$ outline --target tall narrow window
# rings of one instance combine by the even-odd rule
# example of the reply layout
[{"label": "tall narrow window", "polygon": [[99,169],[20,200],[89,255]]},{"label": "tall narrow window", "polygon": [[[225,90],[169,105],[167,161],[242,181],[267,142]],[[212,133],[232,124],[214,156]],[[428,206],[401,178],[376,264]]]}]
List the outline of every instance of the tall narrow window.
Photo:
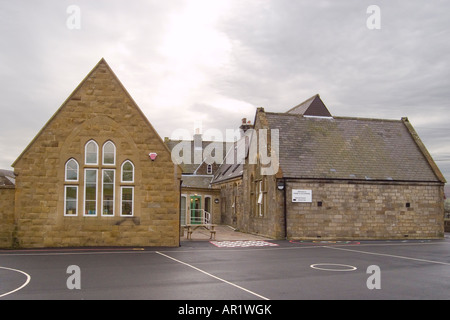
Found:
[{"label": "tall narrow window", "polygon": [[78,169],[79,167],[77,162],[75,159],[71,159],[66,163],[65,168],[65,181],[70,181],[77,182],[78,180]]},{"label": "tall narrow window", "polygon": [[64,197],[64,215],[67,216],[75,216],[77,215],[78,203],[78,186],[65,186]]},{"label": "tall narrow window", "polygon": [[134,181],[134,166],[132,162],[128,160],[122,164],[122,171],[121,178],[121,182],[126,182],[133,183]]},{"label": "tall narrow window", "polygon": [[114,216],[114,194],[115,174],[115,170],[111,169],[103,169],[102,190],[102,216]]},{"label": "tall narrow window", "polygon": [[207,174],[212,174],[212,166],[213,165],[209,164],[207,166]]},{"label": "tall narrow window", "polygon": [[186,225],[186,213],[187,203],[187,199],[186,195],[182,195],[181,197],[180,210],[180,223],[182,226]]},{"label": "tall narrow window", "polygon": [[211,213],[211,197],[209,196],[205,196],[205,204],[204,208],[205,206],[205,211],[208,211],[206,212]]},{"label": "tall narrow window", "polygon": [[264,194],[263,182],[261,179],[258,183],[258,198],[257,202],[258,206],[258,214],[260,217],[264,215],[264,203],[265,199]]},{"label": "tall narrow window", "polygon": [[249,181],[250,187],[250,213],[253,217],[255,214],[255,204],[256,200],[255,184],[253,175],[251,175],[250,182]]},{"label": "tall narrow window", "polygon": [[97,214],[96,207],[97,209],[97,169],[85,169],[85,194],[84,209],[85,209],[84,216],[96,216]]},{"label": "tall narrow window", "polygon": [[98,146],[96,142],[92,140],[91,140],[86,144],[85,149],[85,163],[88,164],[93,165],[97,165],[98,163]]},{"label": "tall narrow window", "polygon": [[116,149],[114,143],[110,142],[112,141],[107,141],[103,146],[103,164],[106,165],[115,165],[115,161]]},{"label": "tall narrow window", "polygon": [[134,212],[133,213],[134,207],[133,201],[134,197],[134,187],[123,187],[125,186],[121,187],[121,211],[120,215],[123,216],[133,216]]}]

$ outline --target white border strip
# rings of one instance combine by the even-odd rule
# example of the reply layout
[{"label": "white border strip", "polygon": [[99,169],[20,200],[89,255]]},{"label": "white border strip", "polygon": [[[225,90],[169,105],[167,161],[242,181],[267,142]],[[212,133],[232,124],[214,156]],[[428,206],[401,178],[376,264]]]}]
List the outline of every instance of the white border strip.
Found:
[{"label": "white border strip", "polygon": [[31,279],[31,276],[28,274],[20,270],[10,268],[2,267],[0,266],[1,269],[3,269],[11,271],[18,272],[24,274],[27,278],[27,279],[24,284],[23,284],[19,287],[13,290],[0,295],[0,299],[1,298],[8,295],[20,290],[26,286],[27,286]]},{"label": "white border strip", "polygon": [[193,269],[211,277],[218,280],[235,287],[251,294],[260,298],[264,300],[271,300],[267,298],[254,292],[235,284],[204,271],[194,266],[179,260],[167,255],[157,251],[154,252],[156,253],[170,259],[179,263],[187,266]]}]

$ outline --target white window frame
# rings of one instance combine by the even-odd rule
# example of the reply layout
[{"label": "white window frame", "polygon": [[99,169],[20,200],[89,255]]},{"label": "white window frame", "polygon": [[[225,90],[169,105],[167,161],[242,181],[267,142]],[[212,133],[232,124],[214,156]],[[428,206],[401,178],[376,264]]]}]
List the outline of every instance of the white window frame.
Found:
[{"label": "white window frame", "polygon": [[[88,165],[98,165],[99,161],[99,148],[97,142],[94,140],[89,140],[85,145],[85,164]],[[87,161],[87,148],[90,143],[94,143],[96,147],[96,161],[95,163],[91,163]]]},{"label": "white window frame", "polygon": [[[83,207],[83,216],[88,217],[96,217],[98,214],[98,169],[96,168],[85,168],[84,171],[84,191],[83,198],[84,196]],[[95,171],[96,181],[95,201],[95,215],[92,215],[86,214],[86,174],[88,170],[90,170]],[[88,200],[91,201],[93,200]]]},{"label": "white window frame", "polygon": [[[134,211],[135,207],[134,206],[134,186],[121,186],[120,199],[120,216],[123,217],[133,217],[135,212]],[[126,189],[124,188],[128,188],[132,189],[132,193],[131,208],[131,215],[123,214],[122,215],[123,203],[123,189]]]},{"label": "white window frame", "polygon": [[[114,217],[115,215],[115,186],[116,170],[114,169],[102,169],[102,178],[101,189],[102,193],[101,196],[102,197],[101,202],[101,215],[105,217]],[[112,198],[113,206],[113,213],[112,215],[106,214],[104,214],[104,174],[105,171],[112,171],[114,172],[113,183],[112,181],[113,189],[113,200]]]},{"label": "white window frame", "polygon": [[[134,183],[135,177],[135,167],[133,162],[129,160],[127,160],[123,162],[121,166],[121,173],[120,171],[121,179],[121,183]],[[124,181],[123,178],[123,167],[126,163],[130,163],[133,169],[132,172],[132,180],[130,181]]]},{"label": "white window frame", "polygon": [[[65,182],[78,182],[79,180],[79,165],[77,161],[73,158],[72,158],[68,160],[65,165]],[[67,167],[70,161],[74,161],[75,162],[77,167],[76,172],[76,180],[72,180],[68,179],[67,174],[68,172]]]},{"label": "white window frame", "polygon": [[258,194],[258,198],[257,202],[258,206],[258,216],[261,217],[265,214],[264,213],[263,210],[266,209],[262,206],[264,206],[264,199],[263,186],[263,182],[261,179],[258,183],[259,187],[257,188],[259,189]]},{"label": "white window frame", "polygon": [[209,199],[210,203],[210,211],[212,212],[208,212],[212,214],[213,207],[212,196],[210,195],[206,195],[202,197],[204,198],[203,200],[203,204],[204,204],[203,208],[206,212],[206,199],[209,198],[210,200]]},{"label": "white window frame", "polygon": [[[116,164],[116,147],[114,143],[110,140],[108,140],[103,144],[102,151],[102,164],[106,166],[115,166]],[[107,144],[112,144],[114,152],[113,159],[113,163],[105,163],[105,146],[109,145]]]},{"label": "white window frame", "polygon": [[[78,215],[78,200],[79,194],[78,185],[65,185],[64,188],[64,216],[71,217],[79,216]],[[67,212],[67,188],[75,188],[76,190],[75,210],[75,214],[69,214],[65,213]]]}]

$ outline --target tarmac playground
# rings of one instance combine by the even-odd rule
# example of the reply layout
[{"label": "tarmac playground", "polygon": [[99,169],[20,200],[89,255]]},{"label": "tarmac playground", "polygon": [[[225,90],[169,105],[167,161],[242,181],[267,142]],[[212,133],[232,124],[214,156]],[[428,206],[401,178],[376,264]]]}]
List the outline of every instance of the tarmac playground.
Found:
[{"label": "tarmac playground", "polygon": [[[100,299],[167,300],[221,300],[226,301],[261,300],[338,299],[342,300],[381,299],[450,299],[450,235],[441,240],[351,241],[277,241],[233,231],[225,226],[219,226],[215,240],[211,240],[209,232],[194,232],[191,240],[183,239],[179,248],[80,248],[13,250],[0,250],[0,300],[63,299],[77,299],[96,300]],[[74,280],[73,265],[78,268],[77,280],[79,287],[71,288],[70,283]]]}]

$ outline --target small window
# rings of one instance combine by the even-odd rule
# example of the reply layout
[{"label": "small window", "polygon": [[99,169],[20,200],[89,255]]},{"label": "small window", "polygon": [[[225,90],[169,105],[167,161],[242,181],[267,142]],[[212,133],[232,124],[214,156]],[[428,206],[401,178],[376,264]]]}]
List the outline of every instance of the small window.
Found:
[{"label": "small window", "polygon": [[212,166],[213,165],[209,164],[207,166],[207,174],[212,174]]},{"label": "small window", "polygon": [[133,183],[134,181],[134,166],[132,162],[128,160],[122,164],[122,173],[121,182],[128,182]]},{"label": "small window", "polygon": [[92,140],[88,142],[85,147],[85,163],[88,164],[97,165],[98,163],[98,146],[96,142]]},{"label": "small window", "polygon": [[113,144],[110,140],[103,145],[103,164],[106,165],[115,165],[115,161],[116,149],[114,143]]},{"label": "small window", "polygon": [[65,186],[64,199],[64,215],[67,216],[75,216],[77,215],[78,203],[78,186]]},{"label": "small window", "polygon": [[69,159],[71,160],[67,161],[65,168],[65,181],[70,181],[77,182],[78,180],[78,171],[79,167],[77,161],[74,159]]},{"label": "small window", "polygon": [[133,216],[134,212],[134,207],[133,203],[134,195],[134,188],[132,187],[121,187],[121,210],[120,215],[123,216]]}]

